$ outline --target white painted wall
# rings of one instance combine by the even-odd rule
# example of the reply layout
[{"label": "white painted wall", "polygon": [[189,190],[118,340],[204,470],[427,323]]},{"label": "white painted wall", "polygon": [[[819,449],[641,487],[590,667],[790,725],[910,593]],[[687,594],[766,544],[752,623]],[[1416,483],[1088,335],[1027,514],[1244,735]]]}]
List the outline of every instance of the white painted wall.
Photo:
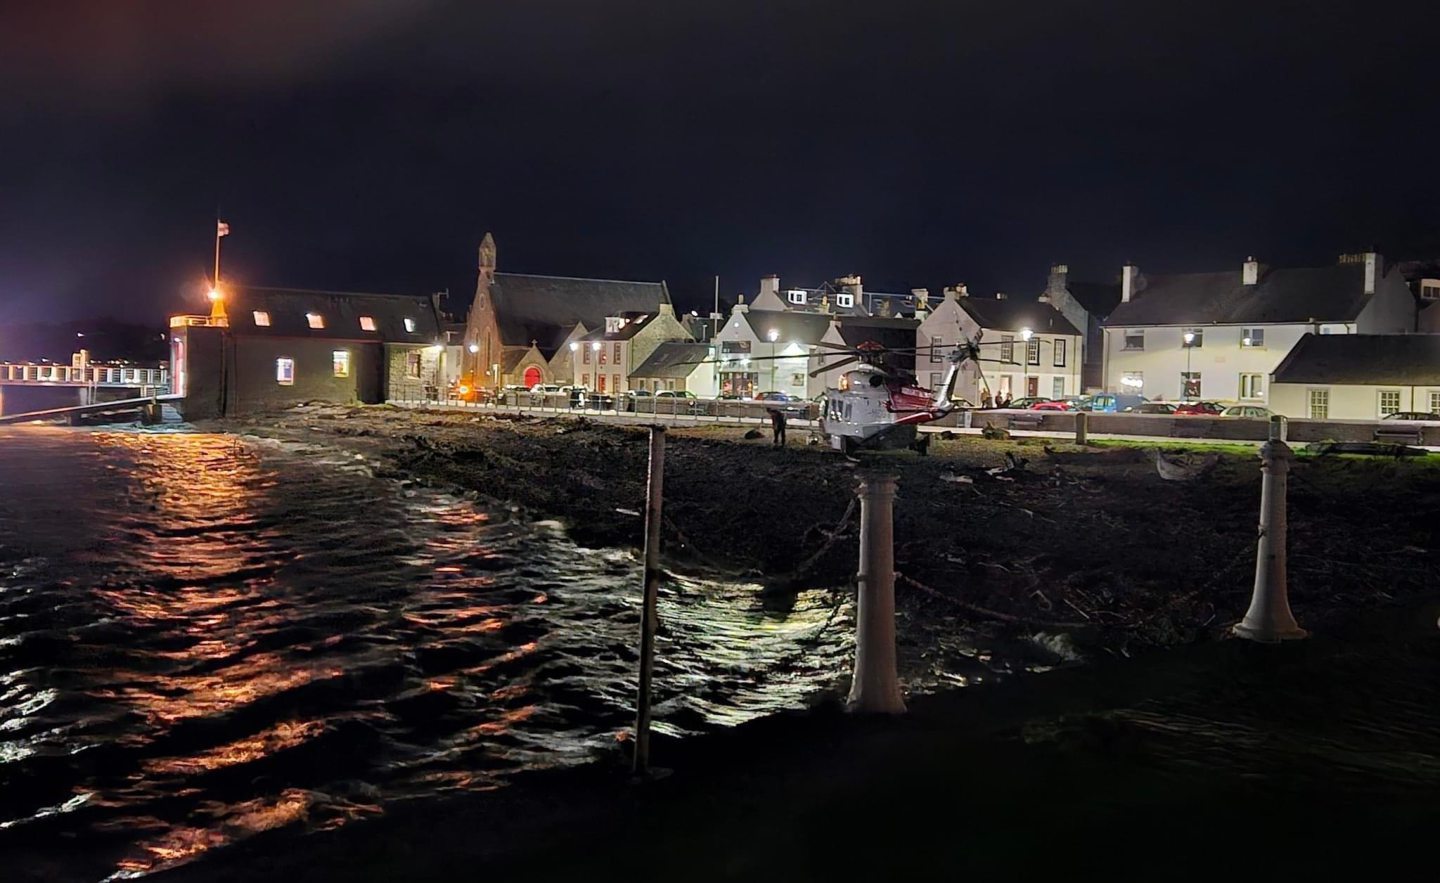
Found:
[{"label": "white painted wall", "polygon": [[1310,390],[1315,389],[1329,390],[1329,402],[1327,419],[1353,420],[1373,420],[1379,418],[1379,394],[1381,390],[1392,390],[1400,393],[1400,411],[1431,411],[1432,396],[1440,397],[1440,387],[1412,387],[1389,385],[1338,385],[1277,383],[1271,386],[1271,410],[1289,417],[1310,418],[1309,406]]},{"label": "white painted wall", "polygon": [[[955,395],[978,405],[987,386],[981,382],[981,370],[991,393],[997,396],[1007,387],[1014,398],[1026,396],[1025,387],[1026,376],[1037,379],[1037,395],[1044,397],[1077,395],[1081,393],[1082,339],[1079,335],[1037,334],[1033,337],[1039,341],[1039,365],[1024,365],[1026,344],[1017,332],[983,328],[981,355],[982,359],[1001,359],[1003,349],[999,344],[1007,337],[1013,337],[1012,365],[983,361],[978,367],[968,363],[957,380]],[[961,309],[957,299],[947,296],[917,330],[917,347],[930,347],[936,337],[948,349],[966,338],[972,339],[982,331],[968,313]],[[922,352],[917,355],[916,373],[923,384],[933,386],[932,374],[944,375],[944,351],[940,351],[937,363],[929,353]],[[1056,341],[1064,341],[1064,365],[1054,365]]]},{"label": "white painted wall", "polygon": [[[1266,385],[1270,375],[1303,335],[1315,329],[1307,324],[1264,325],[1265,346],[1245,347],[1241,345],[1244,327],[1211,325],[1203,328],[1202,345],[1188,349],[1190,370],[1201,374],[1201,398],[1213,401],[1240,403],[1240,374],[1247,373],[1264,375]],[[1128,328],[1104,328],[1106,390],[1113,392],[1134,392],[1120,382],[1127,373],[1140,371],[1145,382],[1139,393],[1151,399],[1178,400],[1183,398],[1181,374],[1187,370],[1187,349],[1183,344],[1184,327],[1145,327],[1145,350],[1124,350],[1124,341]],[[1353,333],[1354,325],[1323,325],[1322,330],[1332,333]],[[1264,404],[1269,395],[1260,399],[1246,399],[1246,403]]]},{"label": "white painted wall", "polygon": [[1392,333],[1413,333],[1417,328],[1417,305],[1411,290],[1397,269],[1391,268],[1387,274],[1377,280],[1375,295],[1357,317],[1355,325],[1359,333],[1369,334]]}]

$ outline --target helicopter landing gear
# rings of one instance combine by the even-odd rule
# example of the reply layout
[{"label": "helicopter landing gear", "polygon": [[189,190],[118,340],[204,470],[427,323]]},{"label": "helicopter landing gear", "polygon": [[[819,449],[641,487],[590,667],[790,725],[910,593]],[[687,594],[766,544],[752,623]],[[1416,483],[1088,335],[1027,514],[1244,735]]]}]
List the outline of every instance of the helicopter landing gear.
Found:
[{"label": "helicopter landing gear", "polygon": [[930,443],[930,438],[929,434],[917,432],[917,436],[910,446],[919,456],[928,456],[928,450]]}]

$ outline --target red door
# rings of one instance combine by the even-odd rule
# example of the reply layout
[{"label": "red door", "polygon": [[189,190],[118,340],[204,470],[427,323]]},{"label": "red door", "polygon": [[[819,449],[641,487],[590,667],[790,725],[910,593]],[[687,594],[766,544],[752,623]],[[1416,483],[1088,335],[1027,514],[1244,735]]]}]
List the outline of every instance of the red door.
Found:
[{"label": "red door", "polygon": [[524,373],[524,385],[527,389],[541,383],[542,379],[541,371],[535,366],[529,366]]}]

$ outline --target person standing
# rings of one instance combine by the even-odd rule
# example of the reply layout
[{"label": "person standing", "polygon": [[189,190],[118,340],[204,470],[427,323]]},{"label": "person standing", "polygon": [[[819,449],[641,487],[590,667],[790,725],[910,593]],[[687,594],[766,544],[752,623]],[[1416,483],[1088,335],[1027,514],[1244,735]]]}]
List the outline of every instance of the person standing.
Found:
[{"label": "person standing", "polygon": [[778,408],[768,409],[772,424],[772,435],[773,433],[772,445],[776,447],[784,447],[786,439],[786,418],[782,410]]}]

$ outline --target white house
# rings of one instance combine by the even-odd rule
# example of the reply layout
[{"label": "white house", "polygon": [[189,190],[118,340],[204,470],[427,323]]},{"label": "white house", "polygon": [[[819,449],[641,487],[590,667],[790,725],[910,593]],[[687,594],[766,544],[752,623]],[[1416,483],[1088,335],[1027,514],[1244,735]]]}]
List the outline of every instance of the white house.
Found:
[{"label": "white house", "polygon": [[718,363],[715,357],[716,349],[710,343],[674,340],[661,342],[630,374],[632,388],[655,391],[675,390],[688,391],[699,398],[712,398],[718,395]]},{"label": "white house", "polygon": [[993,396],[1058,398],[1081,393],[1081,334],[1058,310],[1043,301],[1011,299],[999,294],[996,298],[971,298],[963,285],[945,289],[943,300],[927,314],[916,331],[916,374],[933,388],[943,376],[946,354],[963,339],[980,339],[982,361],[978,367],[968,363],[957,380],[954,396],[978,405],[987,389]]},{"label": "white house", "polygon": [[823,377],[809,378],[809,372],[823,365],[821,340],[844,343],[835,327],[835,317],[827,313],[752,309],[742,302],[736,305],[728,322],[716,334],[714,344],[718,360],[717,385],[719,394],[748,397],[763,391],[779,391],[807,399],[824,390]]},{"label": "white house", "polygon": [[619,394],[640,385],[632,381],[632,373],[645,362],[654,350],[664,341],[690,341],[689,333],[676,317],[671,303],[660,303],[654,311],[629,311],[605,317],[603,327],[586,334],[571,334],[564,345],[570,351],[571,383],[601,393]]},{"label": "white house", "polygon": [[1251,258],[1235,271],[1145,276],[1132,264],[1122,269],[1121,300],[1104,324],[1105,389],[1114,392],[1133,392],[1154,399],[1198,399],[1260,403],[1268,401],[1267,378],[1304,334],[1383,334],[1415,331],[1416,303],[1401,273],[1374,253],[1344,256],[1337,265],[1314,268],[1269,268]]},{"label": "white house", "polygon": [[1419,412],[1440,413],[1440,334],[1376,335],[1362,334],[1332,335],[1305,334],[1274,371],[1270,388],[1270,409],[1287,416],[1320,419],[1376,419],[1395,412]]}]

